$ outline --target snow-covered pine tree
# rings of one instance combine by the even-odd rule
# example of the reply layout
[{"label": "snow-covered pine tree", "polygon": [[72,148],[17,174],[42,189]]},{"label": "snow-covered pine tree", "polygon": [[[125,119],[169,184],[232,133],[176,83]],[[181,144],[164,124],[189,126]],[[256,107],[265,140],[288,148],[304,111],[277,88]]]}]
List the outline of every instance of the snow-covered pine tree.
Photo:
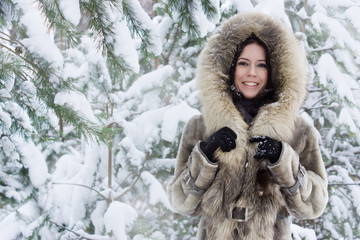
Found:
[{"label": "snow-covered pine tree", "polygon": [[141,7],[138,1],[81,1],[49,0],[29,1],[1,1],[1,45],[2,49],[1,108],[2,188],[0,231],[2,236],[11,239],[25,237],[31,239],[76,238],[125,239],[131,226],[135,226],[129,235],[142,240],[145,236],[158,239],[167,239],[182,234],[190,239],[188,224],[180,223],[183,227],[172,227],[174,217],[169,209],[164,188],[175,155],[181,128],[192,115],[197,113],[193,82],[182,85],[193,78],[194,59],[200,50],[202,40],[217,21],[209,22],[203,12],[203,8],[208,16],[213,16],[215,4],[205,1],[190,10],[197,18],[197,23],[207,21],[206,29],[199,26],[201,37],[193,33],[189,35],[186,20],[176,17],[166,1],[158,2],[155,7],[157,16],[152,21]]},{"label": "snow-covered pine tree", "polygon": [[322,151],[329,178],[329,203],[325,214],[316,221],[309,221],[302,223],[316,230],[319,239],[356,239],[360,237],[359,225],[360,219],[360,176],[359,172],[360,148],[360,113],[359,109],[360,103],[359,99],[360,95],[359,77],[360,61],[360,20],[359,16],[360,6],[359,1],[299,1],[295,5],[291,0],[285,3],[287,11],[295,30],[299,32],[299,36],[305,43],[312,74],[313,81],[310,87],[310,93],[305,112],[310,115],[322,138]]},{"label": "snow-covered pine tree", "polygon": [[[1,16],[1,97],[0,107],[1,111],[1,185],[1,236],[8,240],[20,237],[50,239],[64,234],[64,229],[56,226],[66,225],[70,230],[83,219],[89,216],[86,206],[93,203],[80,196],[79,191],[71,189],[69,199],[62,195],[70,193],[58,186],[73,186],[90,188],[99,196],[106,200],[105,196],[91,187],[95,184],[95,173],[100,162],[98,153],[94,156],[88,155],[92,149],[101,149],[106,147],[96,145],[90,150],[90,144],[82,139],[98,140],[111,139],[107,137],[108,131],[100,132],[101,128],[108,129],[92,111],[105,102],[102,98],[99,104],[91,106],[89,100],[97,102],[97,93],[90,90],[100,86],[103,91],[102,95],[113,92],[111,83],[121,86],[117,81],[127,73],[138,71],[138,62],[134,61],[130,62],[121,55],[124,45],[115,41],[124,40],[124,36],[114,36],[114,31],[127,30],[127,26],[116,21],[116,26],[111,22],[110,17],[120,18],[124,15],[118,13],[126,8],[101,1],[84,1],[80,2],[56,1],[2,1],[0,5]],[[78,175],[65,171],[71,168],[74,172],[82,167],[89,168]],[[138,30],[150,36],[156,36],[141,25]],[[99,113],[109,114],[104,118],[110,116],[112,108],[103,108]],[[88,85],[88,79],[93,79],[98,85]],[[88,224],[81,224],[76,229],[88,228]],[[52,176],[49,178],[45,156]],[[75,204],[65,205],[76,200],[80,200]],[[81,206],[76,212],[71,209]],[[148,39],[147,44],[153,43]]]},{"label": "snow-covered pine tree", "polygon": [[[157,25],[157,30],[163,45],[162,54],[151,61],[145,56],[140,55],[140,62],[155,70],[142,75],[124,91],[124,105],[116,114],[117,124],[123,127],[125,136],[115,148],[115,161],[117,172],[116,180],[127,194],[121,197],[121,201],[134,201],[133,207],[137,210],[138,216],[134,223],[133,231],[129,235],[135,239],[191,239],[195,235],[194,230],[197,225],[198,219],[185,218],[171,211],[164,189],[169,178],[171,177],[181,133],[183,127],[189,118],[195,114],[199,113],[194,82],[194,72],[196,65],[196,60],[207,33],[213,29],[217,20],[207,18],[203,7],[207,10],[210,5],[204,1],[203,5],[196,1],[196,7],[191,8],[192,14],[197,16],[196,21],[190,24],[198,26],[198,31],[201,35],[194,35],[185,21],[178,17],[181,8],[173,9],[167,1],[158,1],[153,8],[155,16],[153,20]],[[129,109],[133,110],[125,115],[124,111]],[[200,19],[205,25],[200,25]],[[128,192],[128,186],[133,187]],[[213,8],[219,5],[213,4]]]},{"label": "snow-covered pine tree", "polygon": [[[58,126],[58,117],[55,113],[72,116],[67,121],[75,121],[79,123],[79,132],[88,129],[93,132],[92,128],[77,114],[71,115],[71,110],[55,105],[54,100],[56,92],[60,89],[69,87],[69,83],[62,83],[57,70],[62,63],[62,56],[51,40],[36,8],[24,2],[2,1],[0,5],[0,27],[1,67],[0,88],[0,133],[1,189],[1,224],[0,229],[2,238],[11,239],[35,236],[38,225],[43,224],[46,217],[48,208],[45,197],[49,188],[48,175],[48,168],[40,145],[61,138],[60,130]],[[46,54],[45,49],[53,54]],[[31,21],[34,25],[30,26]]]}]

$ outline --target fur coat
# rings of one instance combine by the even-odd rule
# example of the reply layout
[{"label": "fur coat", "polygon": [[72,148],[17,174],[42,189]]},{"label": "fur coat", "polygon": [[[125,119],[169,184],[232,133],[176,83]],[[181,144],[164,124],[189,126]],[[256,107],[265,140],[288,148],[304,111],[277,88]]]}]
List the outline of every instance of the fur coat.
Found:
[{"label": "fur coat", "polygon": [[[175,211],[185,215],[202,216],[198,230],[197,239],[217,240],[240,239],[291,239],[289,215],[302,219],[315,219],[323,213],[328,200],[327,185],[327,178],[318,143],[316,130],[299,115],[300,109],[307,96],[307,65],[304,52],[291,30],[270,16],[258,13],[242,13],[231,18],[220,26],[212,35],[199,57],[197,72],[197,82],[200,93],[200,101],[202,105],[202,115],[193,117],[187,124],[183,133],[178,153],[174,176],[167,186],[168,197]],[[253,33],[267,45],[270,56],[271,80],[275,90],[275,102],[262,106],[250,125],[245,122],[243,117],[234,104],[229,89],[229,69],[237,47]],[[225,126],[230,128],[237,134],[236,148],[229,152],[216,151],[214,155],[218,162],[214,163],[209,161],[200,148],[200,142],[207,140],[210,135]],[[270,164],[267,159],[257,160],[253,158],[256,151],[256,143],[250,143],[249,139],[256,135],[267,136],[282,142],[282,150],[279,160],[274,164]],[[246,219],[239,221],[231,216],[234,208],[246,210]],[[295,185],[300,180],[300,187],[290,194],[282,190]],[[301,170],[302,178],[298,178]]]}]

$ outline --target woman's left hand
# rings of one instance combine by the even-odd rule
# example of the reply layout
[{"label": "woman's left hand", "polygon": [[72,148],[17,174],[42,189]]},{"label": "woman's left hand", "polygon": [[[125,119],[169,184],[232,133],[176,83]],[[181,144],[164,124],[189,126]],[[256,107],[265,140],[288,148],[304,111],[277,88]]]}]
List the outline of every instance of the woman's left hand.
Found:
[{"label": "woman's left hand", "polygon": [[251,144],[257,142],[258,144],[257,148],[256,153],[254,156],[255,159],[260,159],[264,158],[269,160],[271,164],[273,164],[277,162],[280,156],[282,149],[282,143],[269,137],[265,136],[255,136],[250,139]]}]

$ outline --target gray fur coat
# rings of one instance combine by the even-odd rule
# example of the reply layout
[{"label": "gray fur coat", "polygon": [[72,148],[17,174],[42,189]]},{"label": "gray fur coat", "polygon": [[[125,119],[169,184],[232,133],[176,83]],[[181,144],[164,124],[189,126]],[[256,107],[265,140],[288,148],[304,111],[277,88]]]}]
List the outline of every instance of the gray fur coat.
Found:
[{"label": "gray fur coat", "polygon": [[[179,148],[174,176],[167,186],[168,197],[175,211],[188,216],[202,215],[196,239],[218,240],[243,239],[248,240],[269,239],[291,239],[289,215],[302,219],[315,219],[323,213],[328,199],[326,173],[319,148],[316,130],[299,115],[299,111],[307,96],[307,67],[304,53],[293,33],[283,24],[269,16],[258,13],[242,13],[233,17],[219,27],[209,40],[199,57],[197,79],[202,107],[202,115],[193,117],[186,125]],[[229,69],[237,46],[253,33],[267,44],[271,61],[271,80],[276,89],[276,102],[262,106],[250,125],[247,124],[241,114],[233,103],[229,87]],[[215,156],[219,161],[215,163],[209,161],[200,148],[200,141],[206,141],[210,135],[225,126],[231,128],[237,135],[236,148],[229,152],[216,151]],[[278,162],[271,164],[266,160],[261,161],[254,159],[257,144],[248,142],[250,138],[257,135],[267,136],[282,142],[282,152]],[[232,214],[234,209],[246,209],[246,219],[241,221],[233,218]],[[302,184],[295,192],[290,194],[283,190],[295,185],[298,181]]]}]

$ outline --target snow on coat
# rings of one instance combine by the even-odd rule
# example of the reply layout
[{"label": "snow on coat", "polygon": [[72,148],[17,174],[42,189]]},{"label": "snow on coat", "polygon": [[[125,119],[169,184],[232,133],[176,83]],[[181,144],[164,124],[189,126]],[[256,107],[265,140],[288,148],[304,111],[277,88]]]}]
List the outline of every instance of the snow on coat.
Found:
[{"label": "snow on coat", "polygon": [[[291,239],[290,230],[289,214],[301,219],[314,219],[322,214],[328,201],[327,178],[318,143],[316,130],[299,116],[299,111],[307,96],[307,66],[304,50],[289,28],[279,21],[267,15],[256,13],[241,13],[231,18],[220,27],[211,37],[200,55],[197,70],[197,79],[202,107],[202,115],[195,117],[188,122],[183,133],[178,153],[174,176],[167,188],[169,200],[176,211],[182,214],[193,216],[202,215],[196,239],[243,239],[247,240],[258,239]],[[253,33],[266,44],[269,50],[271,66],[271,81],[275,89],[276,101],[261,107],[250,127],[246,122],[233,103],[229,87],[229,69],[237,47]],[[206,141],[210,135],[225,126],[231,128],[237,135],[236,148],[229,152],[216,151],[214,156],[219,160],[216,164],[209,161],[200,148],[200,141]],[[254,159],[257,144],[248,142],[250,138],[258,135],[267,136],[282,142],[283,148],[278,162],[270,165],[268,161],[261,161]],[[288,188],[296,184],[300,166],[305,172],[301,187],[292,195],[285,193],[282,189]],[[230,217],[234,208],[247,209],[247,221],[239,221]],[[189,184],[189,175],[194,182]]]}]

